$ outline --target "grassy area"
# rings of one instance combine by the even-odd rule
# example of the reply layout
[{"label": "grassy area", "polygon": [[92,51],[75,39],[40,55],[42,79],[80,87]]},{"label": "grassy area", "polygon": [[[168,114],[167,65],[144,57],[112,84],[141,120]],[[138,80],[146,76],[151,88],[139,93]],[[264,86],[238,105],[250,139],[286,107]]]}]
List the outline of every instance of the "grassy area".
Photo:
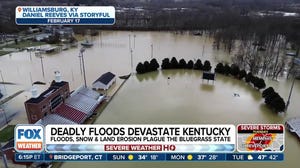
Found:
[{"label": "grassy area", "polygon": [[13,138],[14,136],[14,131],[15,125],[8,125],[8,126],[1,130],[0,133],[0,142],[6,142]]},{"label": "grassy area", "polygon": [[17,43],[19,44],[12,43],[14,44],[9,44],[3,47],[4,48],[22,48],[34,46],[37,46],[42,45],[47,43],[43,42],[36,42],[28,40],[24,40],[26,41],[21,41]]},{"label": "grassy area", "polygon": [[11,43],[13,44],[8,44],[1,47],[0,46],[0,56],[1,56],[11,53],[10,51],[1,51],[4,48],[21,48],[21,49],[26,47],[37,46],[47,44],[44,42],[35,42],[28,40],[24,40],[26,41],[21,41],[17,43],[19,44]]},{"label": "grassy area", "polygon": [[8,51],[1,51],[0,49],[0,56],[1,56],[11,53]]}]

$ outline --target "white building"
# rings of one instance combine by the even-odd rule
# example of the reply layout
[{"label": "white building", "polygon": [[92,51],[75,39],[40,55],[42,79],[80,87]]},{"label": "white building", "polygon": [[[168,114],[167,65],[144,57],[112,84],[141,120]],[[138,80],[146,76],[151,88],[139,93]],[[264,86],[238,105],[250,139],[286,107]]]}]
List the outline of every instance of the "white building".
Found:
[{"label": "white building", "polygon": [[100,90],[108,90],[112,85],[113,84],[116,82],[116,75],[110,72],[108,72],[102,75],[95,81],[94,81],[92,85],[93,89]]}]

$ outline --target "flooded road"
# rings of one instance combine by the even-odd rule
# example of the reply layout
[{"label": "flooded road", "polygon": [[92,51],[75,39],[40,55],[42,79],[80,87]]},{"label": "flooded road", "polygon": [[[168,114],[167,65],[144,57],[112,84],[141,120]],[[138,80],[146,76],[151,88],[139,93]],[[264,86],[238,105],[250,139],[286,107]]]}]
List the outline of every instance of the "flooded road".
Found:
[{"label": "flooded road", "polygon": [[[218,75],[214,85],[201,80],[201,72],[190,70],[165,70],[167,71],[154,72],[142,75],[134,75],[123,86],[103,112],[96,123],[101,124],[107,123],[115,124],[222,124],[257,123],[283,123],[290,117],[299,116],[300,104],[296,101],[300,99],[300,82],[296,81],[292,98],[287,114],[283,117],[273,113],[265,106],[259,92],[244,82],[228,77]],[[171,32],[139,32],[117,31],[104,31],[98,36],[94,37],[94,46],[84,52],[88,86],[103,73],[110,71],[120,76],[132,72],[130,46],[132,46],[133,70],[138,62],[148,60],[154,57],[160,64],[163,58],[176,56],[178,60],[181,58],[194,60],[199,58],[203,61],[209,59],[214,67],[218,61],[230,61],[229,54],[221,50],[217,51],[212,48],[213,40],[202,36],[196,36],[185,34],[175,34]],[[27,123],[23,102],[31,96],[29,91],[32,75],[32,81],[43,81],[49,84],[54,78],[54,71],[58,70],[63,74],[63,79],[70,82],[71,90],[78,87],[84,82],[79,63],[79,46],[56,54],[48,55],[44,54],[43,62],[45,69],[45,77],[42,76],[41,65],[41,60],[32,54],[32,62],[30,58],[30,53],[26,51],[0,57],[0,68],[6,81],[18,83],[18,86],[7,86],[7,93],[11,94],[23,88],[28,91],[16,97],[11,103],[7,104],[7,116],[18,112],[16,119],[11,123]],[[287,132],[286,139],[285,161],[280,163],[201,163],[197,162],[189,163],[73,163],[65,163],[62,167],[105,167],[109,168],[144,167],[181,167],[185,166],[194,167],[254,167],[259,166],[288,167],[292,168],[299,163],[296,158],[300,153],[300,144],[298,139]],[[286,101],[287,99],[291,81],[282,80],[278,82],[266,80],[267,86],[273,86]],[[39,86],[40,93],[47,86]],[[232,93],[238,93],[241,97],[234,97]],[[153,55],[151,50],[153,44]]]}]

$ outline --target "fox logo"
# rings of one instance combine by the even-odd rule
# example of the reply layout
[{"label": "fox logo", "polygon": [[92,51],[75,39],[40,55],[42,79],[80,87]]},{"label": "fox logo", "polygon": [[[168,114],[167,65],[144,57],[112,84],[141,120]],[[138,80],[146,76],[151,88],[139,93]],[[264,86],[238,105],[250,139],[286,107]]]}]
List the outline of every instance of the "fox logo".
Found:
[{"label": "fox logo", "polygon": [[39,125],[17,125],[15,128],[15,149],[19,152],[35,152],[42,151],[43,149],[44,130],[43,126]]}]

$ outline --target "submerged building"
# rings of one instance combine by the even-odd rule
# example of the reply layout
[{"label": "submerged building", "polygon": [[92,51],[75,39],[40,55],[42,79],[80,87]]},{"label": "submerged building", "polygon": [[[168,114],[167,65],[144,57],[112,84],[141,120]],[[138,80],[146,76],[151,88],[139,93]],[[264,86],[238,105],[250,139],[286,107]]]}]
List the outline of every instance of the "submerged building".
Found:
[{"label": "submerged building", "polygon": [[[54,112],[56,108],[60,105],[64,103],[64,102],[69,96],[70,95],[69,84],[68,82],[62,81],[59,82],[55,81],[54,83],[53,81],[49,88],[38,96],[35,94],[32,95],[34,96],[25,102],[25,107],[27,115],[28,121],[30,123],[34,123],[41,119],[42,118]],[[32,91],[35,92],[35,90]]]},{"label": "submerged building", "polygon": [[108,73],[105,73],[99,77],[96,81],[94,81],[92,85],[93,89],[100,90],[108,90],[116,81],[116,75],[110,72],[106,72]]},{"label": "submerged building", "polygon": [[56,80],[52,82],[49,88],[38,96],[33,90],[33,97],[25,102],[25,107],[29,123],[34,124],[34,123],[39,124],[45,125],[52,124],[78,124],[83,123],[86,119],[92,115],[99,104],[104,100],[105,96],[89,88],[82,86],[77,89],[71,93],[69,87],[69,83],[65,81],[61,81],[59,72],[56,73]]},{"label": "submerged building", "polygon": [[292,118],[288,120],[287,120],[285,124],[287,129],[291,132],[297,135],[300,141],[300,117],[294,117],[296,118]]}]

